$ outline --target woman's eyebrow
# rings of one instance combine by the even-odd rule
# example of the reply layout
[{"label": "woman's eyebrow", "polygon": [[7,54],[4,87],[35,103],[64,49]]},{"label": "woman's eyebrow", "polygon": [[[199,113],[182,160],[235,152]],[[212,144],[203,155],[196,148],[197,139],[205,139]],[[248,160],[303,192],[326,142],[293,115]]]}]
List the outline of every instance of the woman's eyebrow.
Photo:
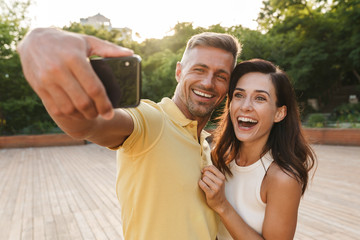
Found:
[{"label": "woman's eyebrow", "polygon": [[[255,92],[262,93],[264,93],[270,97],[270,96],[269,92],[268,92],[264,90],[255,90]],[[246,90],[242,88],[237,88],[236,86],[235,90],[246,92]]]},{"label": "woman's eyebrow", "polygon": [[268,95],[270,98],[270,96],[269,92],[268,92],[264,90],[255,90],[255,92],[264,93]]}]

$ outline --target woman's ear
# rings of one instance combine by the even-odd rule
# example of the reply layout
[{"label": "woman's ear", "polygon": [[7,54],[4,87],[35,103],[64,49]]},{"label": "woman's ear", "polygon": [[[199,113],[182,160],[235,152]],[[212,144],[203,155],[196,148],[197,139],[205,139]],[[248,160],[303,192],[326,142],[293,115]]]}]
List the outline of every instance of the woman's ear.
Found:
[{"label": "woman's ear", "polygon": [[275,115],[274,122],[276,122],[276,123],[281,121],[286,117],[287,113],[287,108],[284,104],[283,106],[277,108],[277,111]]}]

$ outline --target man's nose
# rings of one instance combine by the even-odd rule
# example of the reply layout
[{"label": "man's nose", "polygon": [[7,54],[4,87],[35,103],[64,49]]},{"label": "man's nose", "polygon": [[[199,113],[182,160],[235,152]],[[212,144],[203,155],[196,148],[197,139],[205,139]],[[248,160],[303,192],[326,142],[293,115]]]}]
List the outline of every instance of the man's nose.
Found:
[{"label": "man's nose", "polygon": [[212,74],[208,74],[202,79],[202,83],[205,88],[211,88],[213,85],[214,75]]}]

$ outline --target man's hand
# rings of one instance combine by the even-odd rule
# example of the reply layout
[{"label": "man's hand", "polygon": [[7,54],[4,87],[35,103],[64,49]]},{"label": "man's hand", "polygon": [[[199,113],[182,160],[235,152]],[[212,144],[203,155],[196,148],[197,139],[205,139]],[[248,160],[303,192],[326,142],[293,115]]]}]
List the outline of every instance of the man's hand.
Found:
[{"label": "man's hand", "polygon": [[111,119],[114,114],[112,107],[101,82],[93,70],[88,60],[89,56],[96,55],[104,57],[116,57],[133,55],[133,51],[96,38],[91,36],[77,34],[50,28],[46,29],[36,29],[30,32],[20,43],[17,49],[20,55],[22,65],[24,74],[30,85],[43,101],[44,105],[49,113],[54,118],[58,118],[95,119],[99,114],[105,119]]}]

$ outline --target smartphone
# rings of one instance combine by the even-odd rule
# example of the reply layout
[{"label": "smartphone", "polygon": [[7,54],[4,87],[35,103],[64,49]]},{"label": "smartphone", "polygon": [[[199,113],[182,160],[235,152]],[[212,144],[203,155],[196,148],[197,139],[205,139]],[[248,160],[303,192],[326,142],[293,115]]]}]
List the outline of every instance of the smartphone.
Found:
[{"label": "smartphone", "polygon": [[106,92],[112,104],[113,108],[129,108],[138,106],[140,102],[141,94],[141,57],[137,55],[122,57],[110,58],[95,58],[90,60],[92,67],[102,82],[106,90]]}]

